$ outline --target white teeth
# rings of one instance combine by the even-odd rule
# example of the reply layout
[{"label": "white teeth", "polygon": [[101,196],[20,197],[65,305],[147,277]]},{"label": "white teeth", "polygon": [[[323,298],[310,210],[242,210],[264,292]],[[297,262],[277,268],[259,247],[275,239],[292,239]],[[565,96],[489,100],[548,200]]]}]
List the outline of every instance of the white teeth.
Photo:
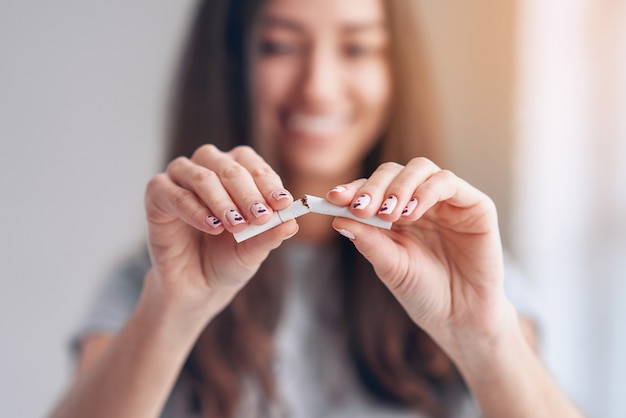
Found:
[{"label": "white teeth", "polygon": [[288,126],[292,129],[305,133],[321,135],[319,134],[328,134],[336,131],[342,128],[345,123],[345,118],[340,116],[333,115],[321,116],[311,116],[300,114],[295,114],[288,118]]}]

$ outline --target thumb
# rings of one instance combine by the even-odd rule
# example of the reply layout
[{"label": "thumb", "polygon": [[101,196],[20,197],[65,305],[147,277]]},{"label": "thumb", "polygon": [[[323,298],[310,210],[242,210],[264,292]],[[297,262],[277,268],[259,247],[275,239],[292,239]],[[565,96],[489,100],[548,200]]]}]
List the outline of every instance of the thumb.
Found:
[{"label": "thumb", "polygon": [[393,238],[400,239],[399,234],[392,231],[384,231],[377,227],[365,224],[345,218],[335,218],[332,225],[335,230],[352,241],[358,251],[371,263],[380,279],[393,291],[397,289],[407,275],[407,268],[408,264],[406,258],[400,250],[399,243]]}]

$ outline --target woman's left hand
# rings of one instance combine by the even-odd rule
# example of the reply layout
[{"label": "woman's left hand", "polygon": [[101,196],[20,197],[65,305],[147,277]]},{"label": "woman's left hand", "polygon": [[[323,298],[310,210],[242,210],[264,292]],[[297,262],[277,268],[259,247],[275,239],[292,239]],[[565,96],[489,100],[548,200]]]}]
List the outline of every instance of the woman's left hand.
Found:
[{"label": "woman's left hand", "polygon": [[349,205],[355,215],[365,218],[377,215],[386,220],[394,222],[392,229],[387,231],[344,218],[335,218],[333,227],[352,240],[357,249],[370,261],[379,277],[397,298],[414,322],[428,332],[453,359],[470,351],[487,353],[489,344],[517,319],[514,310],[504,295],[502,251],[495,205],[489,197],[449,171],[441,169],[428,159],[416,157],[405,166],[394,163],[384,163],[367,179],[361,179],[332,189],[327,195],[328,200],[339,205]]}]

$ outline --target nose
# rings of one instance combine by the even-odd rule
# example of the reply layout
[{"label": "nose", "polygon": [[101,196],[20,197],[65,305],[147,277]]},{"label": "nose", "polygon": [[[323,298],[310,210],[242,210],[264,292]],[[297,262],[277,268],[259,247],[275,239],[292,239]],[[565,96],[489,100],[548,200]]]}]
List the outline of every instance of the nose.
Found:
[{"label": "nose", "polygon": [[303,66],[300,87],[300,95],[303,102],[314,110],[318,109],[321,110],[334,106],[340,99],[345,89],[344,77],[344,73],[340,59],[337,55],[333,53],[332,48],[323,45],[319,45],[311,49]]}]

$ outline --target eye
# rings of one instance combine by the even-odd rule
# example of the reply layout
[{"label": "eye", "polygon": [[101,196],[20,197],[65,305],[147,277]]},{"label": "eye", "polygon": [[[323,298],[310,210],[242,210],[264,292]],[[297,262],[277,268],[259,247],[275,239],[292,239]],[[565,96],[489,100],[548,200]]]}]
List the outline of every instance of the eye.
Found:
[{"label": "eye", "polygon": [[360,44],[349,44],[344,47],[344,53],[349,57],[357,58],[363,56],[369,55],[372,51],[372,49],[364,45]]},{"label": "eye", "polygon": [[260,53],[264,56],[280,56],[291,55],[297,53],[299,48],[296,44],[292,43],[283,42],[275,41],[261,41],[259,47]]}]

